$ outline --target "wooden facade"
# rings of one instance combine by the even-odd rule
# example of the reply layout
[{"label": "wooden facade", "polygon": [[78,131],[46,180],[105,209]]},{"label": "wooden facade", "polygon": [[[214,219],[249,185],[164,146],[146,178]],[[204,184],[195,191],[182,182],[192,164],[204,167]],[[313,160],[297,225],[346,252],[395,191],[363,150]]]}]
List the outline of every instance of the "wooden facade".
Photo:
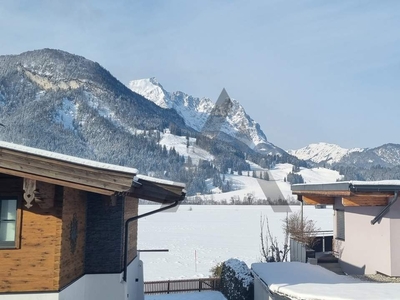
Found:
[{"label": "wooden facade", "polygon": [[394,197],[394,192],[388,193],[377,192],[365,193],[361,193],[346,191],[292,191],[292,193],[298,195],[300,199],[305,203],[303,204],[314,205],[322,204],[329,205],[333,205],[336,198],[340,198],[343,206],[386,206],[388,203],[390,198]]},{"label": "wooden facade", "polygon": [[[57,291],[79,277],[83,275],[84,271],[85,215],[85,200],[86,192],[44,183],[41,183],[41,188],[46,190],[49,195],[53,194],[54,207],[42,208],[36,203],[29,209],[24,207],[22,201],[19,202],[20,217],[18,221],[20,227],[17,231],[20,241],[15,249],[0,249],[1,256],[0,269],[0,293],[13,292]],[[1,194],[19,194],[22,200],[22,178],[14,177],[0,178]],[[77,227],[77,239],[74,246],[74,252],[71,248],[71,226],[76,221]],[[59,199],[55,199],[57,195],[56,190],[60,190],[62,195],[58,195]],[[12,189],[8,184],[13,181]]]},{"label": "wooden facade", "polygon": [[[135,169],[98,163],[26,147],[19,147],[0,141],[0,197],[11,196],[17,200],[16,236],[15,247],[0,247],[0,294],[17,293],[59,292],[86,274],[119,274],[123,271],[124,227],[126,220],[138,215],[138,198],[167,203],[183,200],[184,194],[184,185],[160,180],[145,178],[134,184],[136,173]],[[137,257],[137,222],[132,222],[129,226],[128,265]]]}]

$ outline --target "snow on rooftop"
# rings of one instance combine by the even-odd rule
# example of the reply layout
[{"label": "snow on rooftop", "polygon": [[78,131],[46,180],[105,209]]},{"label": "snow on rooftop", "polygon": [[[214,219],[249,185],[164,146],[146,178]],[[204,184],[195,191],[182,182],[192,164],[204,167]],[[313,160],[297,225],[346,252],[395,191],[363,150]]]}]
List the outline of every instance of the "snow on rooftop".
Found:
[{"label": "snow on rooftop", "polygon": [[139,174],[139,175],[136,176],[137,178],[156,183],[168,185],[172,185],[184,188],[187,186],[184,183],[176,182],[168,180],[161,179],[152,177]]},{"label": "snow on rooftop", "polygon": [[377,185],[386,186],[390,185],[395,186],[400,186],[400,180],[381,180],[379,181],[344,181],[334,182],[312,183],[308,183],[294,184],[294,186],[312,186],[316,185],[320,186],[327,185],[335,185],[339,186],[344,185],[356,185],[354,186],[361,185]]},{"label": "snow on rooftop", "polygon": [[348,181],[349,184],[356,185],[396,185],[400,186],[400,180],[382,180],[380,181]]},{"label": "snow on rooftop", "polygon": [[375,283],[367,282],[351,277],[343,275],[338,275],[320,266],[296,262],[286,262],[284,263],[256,263],[252,264],[252,271],[263,281],[267,284],[271,292],[295,299],[330,300],[350,299],[355,300],[378,299],[382,300],[395,299],[399,299],[400,291],[400,283]]},{"label": "snow on rooftop", "polygon": [[139,170],[132,168],[116,165],[109,164],[95,161],[62,154],[58,153],[30,147],[20,145],[6,142],[0,140],[0,148],[16,151],[48,158],[76,164],[101,169],[113,171],[133,174],[137,174]]}]

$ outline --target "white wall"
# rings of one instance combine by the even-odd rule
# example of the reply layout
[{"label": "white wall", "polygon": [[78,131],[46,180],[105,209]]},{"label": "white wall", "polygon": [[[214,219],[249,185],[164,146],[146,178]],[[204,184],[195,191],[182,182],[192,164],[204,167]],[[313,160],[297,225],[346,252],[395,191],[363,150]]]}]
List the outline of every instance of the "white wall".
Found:
[{"label": "white wall", "polygon": [[144,300],[143,273],[143,264],[137,256],[134,261],[132,261],[128,267],[128,272],[127,276],[128,284],[122,281],[123,273],[119,274],[92,274],[86,275],[62,291],[61,290],[59,300],[128,300]]},{"label": "white wall", "polygon": [[254,273],[254,271],[253,270],[254,281],[254,300],[272,300],[271,296],[269,292],[268,286],[259,278],[257,274]]},{"label": "white wall", "polygon": [[143,264],[137,256],[134,261],[132,261],[128,267],[128,284],[122,281],[122,274],[93,274],[85,275],[64,289],[59,293],[45,293],[23,294],[0,295],[0,300],[144,300],[143,266]]},{"label": "white wall", "polygon": [[140,260],[139,253],[138,256],[130,263],[128,267],[127,282],[127,290],[128,300],[144,300],[144,291],[143,268],[143,262]]},{"label": "white wall", "polygon": [[83,299],[83,298],[85,294],[85,282],[86,276],[83,276],[76,281],[74,282],[59,293],[59,300],[66,300]]},{"label": "white wall", "polygon": [[400,197],[396,203],[392,205],[387,215],[388,218],[391,218],[390,223],[390,237],[391,245],[390,243],[391,251],[391,269],[390,276],[400,276],[400,219]]},{"label": "white wall", "polygon": [[[393,237],[391,237],[391,226],[392,220],[390,218],[396,217],[395,214],[388,214],[379,222],[373,225],[369,222],[384,208],[383,206],[375,207],[371,206],[359,207],[342,207],[341,198],[336,198],[335,202],[334,209],[345,209],[345,241],[334,240],[335,246],[335,250],[339,252],[340,264],[344,272],[351,274],[373,274],[380,272],[388,275],[392,275],[392,263],[393,259],[391,249],[391,244],[393,241]],[[334,232],[336,229],[336,217],[334,217]]]},{"label": "white wall", "polygon": [[36,293],[32,294],[18,294],[4,295],[0,295],[0,300],[58,300],[59,294],[57,293]]},{"label": "white wall", "polygon": [[111,299],[120,300],[125,300],[125,284],[120,280],[121,276],[120,274],[90,274],[82,277],[69,286],[62,290],[59,294],[58,300],[107,300]]},{"label": "white wall", "polygon": [[123,275],[119,274],[94,274],[89,275],[85,275],[85,297],[80,299],[85,300],[121,300],[125,300],[126,298],[125,283],[121,281]]}]

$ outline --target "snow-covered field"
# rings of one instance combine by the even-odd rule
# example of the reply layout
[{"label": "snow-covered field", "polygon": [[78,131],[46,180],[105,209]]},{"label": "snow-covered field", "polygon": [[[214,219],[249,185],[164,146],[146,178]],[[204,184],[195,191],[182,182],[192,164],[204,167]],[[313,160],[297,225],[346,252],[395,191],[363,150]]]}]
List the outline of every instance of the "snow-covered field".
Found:
[{"label": "snow-covered field", "polygon": [[[155,280],[208,277],[210,273],[210,269],[218,263],[231,258],[237,258],[246,262],[250,267],[251,263],[260,262],[260,214],[268,216],[271,230],[278,240],[283,240],[282,221],[287,214],[274,212],[270,206],[211,206],[181,205],[177,212],[163,212],[139,220],[138,249],[146,250],[151,249],[169,249],[169,252],[140,253],[140,256],[144,263],[144,275],[146,281]],[[321,209],[316,209],[312,206],[304,206],[304,216],[317,221],[317,226],[322,230],[332,230],[333,218],[333,208]],[[142,205],[138,208],[140,214],[156,209],[158,206],[148,205]],[[289,206],[292,211],[300,210],[300,206]]]}]

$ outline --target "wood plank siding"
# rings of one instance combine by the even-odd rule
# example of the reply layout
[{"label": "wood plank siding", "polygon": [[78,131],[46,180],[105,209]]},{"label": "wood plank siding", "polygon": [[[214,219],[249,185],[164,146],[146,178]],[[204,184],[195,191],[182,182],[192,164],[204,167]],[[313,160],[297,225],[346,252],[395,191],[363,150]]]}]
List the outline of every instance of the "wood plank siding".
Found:
[{"label": "wood plank siding", "polygon": [[[0,293],[13,292],[57,291],[84,274],[84,257],[86,206],[86,192],[58,186],[42,182],[38,183],[39,191],[44,201],[53,203],[52,207],[40,206],[36,202],[29,210],[24,207],[21,200],[19,204],[19,210],[22,211],[19,221],[21,225],[19,230],[20,234],[20,245],[15,249],[0,249]],[[19,195],[22,200],[22,178],[14,177],[0,177],[0,191],[2,195]],[[71,241],[71,227],[76,225],[76,241]],[[62,193],[57,196],[57,190]],[[74,244],[74,250],[70,247]]]},{"label": "wood plank siding", "polygon": [[[59,248],[61,238],[60,234],[61,222],[61,209],[54,207],[46,209],[41,209],[37,203],[30,210],[24,209],[20,200],[18,209],[23,212],[21,214],[22,220],[20,230],[21,234],[20,247],[17,249],[0,249],[0,293],[8,292],[33,291],[52,291],[58,289],[58,282],[54,280],[58,273],[55,258]],[[1,193],[18,193],[22,200],[22,179],[17,177],[10,177],[5,185],[4,178],[0,178]],[[9,185],[12,180],[14,183]],[[17,185],[18,189],[14,190]]]}]

